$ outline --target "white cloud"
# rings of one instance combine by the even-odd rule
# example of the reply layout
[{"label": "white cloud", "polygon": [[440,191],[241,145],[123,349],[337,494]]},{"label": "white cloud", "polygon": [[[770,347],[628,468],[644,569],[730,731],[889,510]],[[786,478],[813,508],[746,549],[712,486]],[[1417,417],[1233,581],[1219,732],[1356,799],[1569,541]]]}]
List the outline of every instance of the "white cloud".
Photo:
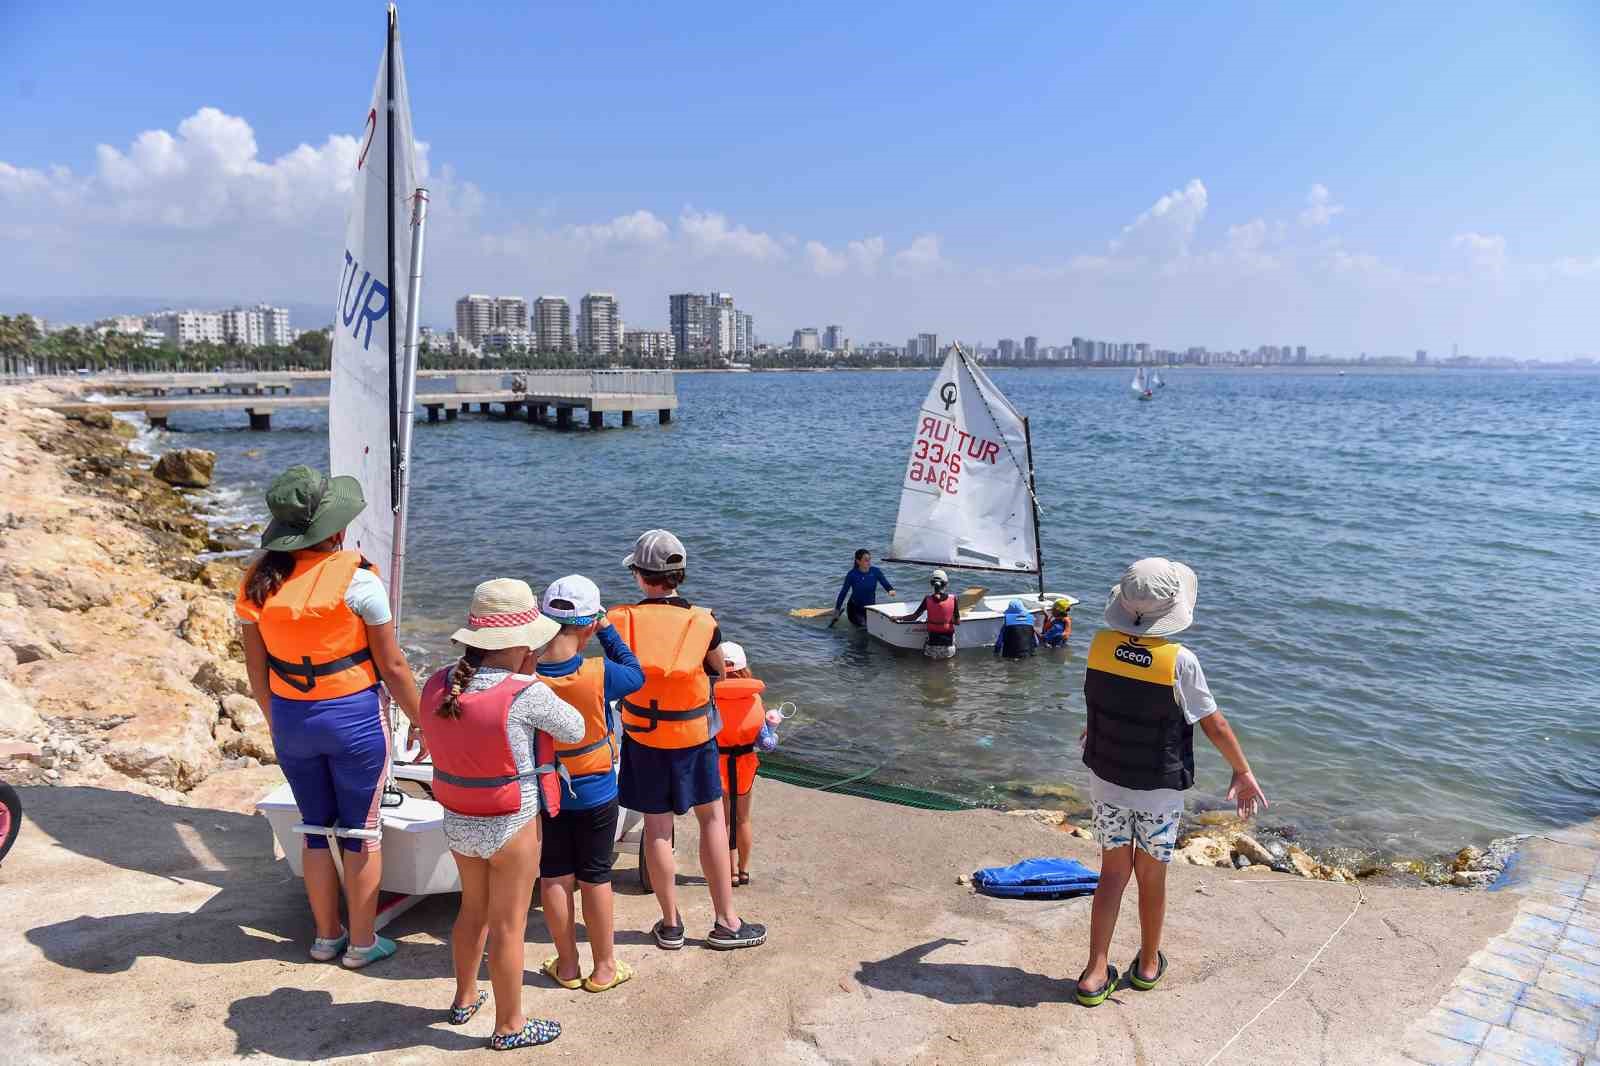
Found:
[{"label": "white cloud", "polygon": [[1333,202],[1330,191],[1319,182],[1311,186],[1306,199],[1307,206],[1299,213],[1299,220],[1302,226],[1313,228],[1328,225],[1334,217],[1345,210],[1344,206]]},{"label": "white cloud", "polygon": [[866,274],[874,273],[885,253],[885,242],[881,235],[860,240],[850,241],[842,252],[834,252],[819,241],[806,241],[804,248],[807,260],[816,274],[823,277],[831,277],[845,272],[853,267]]},{"label": "white cloud", "polygon": [[939,270],[946,265],[941,253],[940,239],[935,234],[924,234],[918,236],[904,249],[896,253],[893,258],[893,264],[896,271],[901,274],[915,277],[924,276]]},{"label": "white cloud", "polygon": [[726,254],[759,262],[769,262],[784,259],[786,254],[781,242],[769,234],[750,230],[742,224],[730,225],[726,216],[716,212],[701,212],[686,208],[679,218],[679,230],[691,249],[698,254],[712,256]]},{"label": "white cloud", "polygon": [[1111,242],[1111,251],[1120,255],[1166,260],[1186,254],[1197,228],[1207,209],[1208,193],[1204,184],[1197,178],[1191,180],[1183,187],[1160,197],[1154,204],[1123,229],[1120,236]]},{"label": "white cloud", "polygon": [[658,246],[667,242],[670,236],[670,226],[648,210],[640,209],[631,213],[619,216],[605,223],[586,225],[576,225],[569,227],[567,232],[576,240],[585,244],[599,245],[614,244],[632,246]]},{"label": "white cloud", "polygon": [[1456,235],[1451,242],[1451,247],[1461,252],[1473,270],[1497,276],[1504,271],[1507,263],[1505,238],[1500,235],[1482,234],[1474,232],[1466,232]]}]

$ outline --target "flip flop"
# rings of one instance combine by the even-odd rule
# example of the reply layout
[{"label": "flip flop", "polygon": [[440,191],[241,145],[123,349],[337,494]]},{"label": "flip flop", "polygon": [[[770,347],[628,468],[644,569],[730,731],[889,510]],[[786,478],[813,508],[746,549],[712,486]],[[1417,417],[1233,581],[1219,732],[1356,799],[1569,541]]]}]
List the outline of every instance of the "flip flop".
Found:
[{"label": "flip flop", "polygon": [[1084,1007],[1094,1007],[1103,1003],[1117,986],[1119,978],[1118,972],[1114,966],[1107,966],[1107,978],[1104,984],[1092,993],[1083,991],[1080,985],[1075,983],[1074,989],[1077,1002]]},{"label": "flip flop", "polygon": [[458,1026],[463,1025],[473,1017],[488,998],[488,992],[480,989],[474,1003],[465,1007],[456,1006],[452,1005],[449,1009],[449,1024]]},{"label": "flip flop", "polygon": [[625,962],[618,960],[615,964],[615,975],[611,981],[603,985],[596,983],[590,978],[585,978],[582,982],[582,986],[585,991],[592,993],[602,993],[610,990],[632,979],[635,975],[634,969]]},{"label": "flip flop", "polygon": [[495,1035],[490,1038],[489,1047],[494,1050],[510,1050],[547,1044],[555,1040],[561,1033],[561,1027],[556,1021],[533,1019],[528,1021],[522,1029],[514,1033]]},{"label": "flip flop", "polygon": [[1127,974],[1129,984],[1135,989],[1141,991],[1150,991],[1158,985],[1167,970],[1167,960],[1164,954],[1158,950],[1158,970],[1154,979],[1148,980],[1142,978],[1139,974],[1140,959],[1137,954],[1128,967]]},{"label": "flip flop", "polygon": [[561,987],[568,990],[575,990],[583,987],[585,982],[580,978],[565,980],[558,976],[558,970],[559,956],[552,956],[543,961],[540,970],[548,977]]}]

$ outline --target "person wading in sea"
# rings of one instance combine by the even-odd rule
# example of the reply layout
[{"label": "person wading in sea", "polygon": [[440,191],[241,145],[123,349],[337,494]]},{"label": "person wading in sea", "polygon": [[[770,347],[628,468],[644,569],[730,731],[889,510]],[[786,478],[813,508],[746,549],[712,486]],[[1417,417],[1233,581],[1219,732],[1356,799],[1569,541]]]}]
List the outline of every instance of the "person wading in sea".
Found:
[{"label": "person wading in sea", "polygon": [[657,529],[644,532],[624,560],[646,598],[637,605],[613,608],[608,614],[621,637],[635,652],[645,672],[645,686],[618,702],[624,729],[618,790],[621,805],[644,814],[648,872],[663,916],[651,930],[659,948],[675,951],[685,944],[684,922],[678,910],[672,837],[674,816],[693,811],[699,824],[701,865],[716,913],[706,944],[716,950],[755,947],[766,941],[765,927],[741,920],[735,908],[716,739],[721,726],[712,697],[711,677],[725,675],[720,629],[709,611],[694,607],[676,591],[686,577],[686,548],[672,532]]},{"label": "person wading in sea", "polygon": [[1146,558],[1132,564],[1111,591],[1103,617],[1108,628],[1096,633],[1089,651],[1084,690],[1089,722],[1083,736],[1083,762],[1090,768],[1094,834],[1103,851],[1100,879],[1092,904],[1089,959],[1074,989],[1080,1005],[1100,1005],[1117,986],[1119,974],[1108,958],[1123,893],[1131,877],[1137,880],[1141,946],[1125,975],[1135,990],[1152,990],[1166,973],[1167,959],[1160,949],[1166,901],[1166,871],[1177,839],[1184,792],[1194,784],[1193,732],[1196,722],[1234,770],[1227,795],[1243,819],[1268,804],[1226,719],[1217,708],[1195,653],[1168,638],[1190,627],[1197,595],[1197,578],[1190,567],[1162,558]]},{"label": "person wading in sea", "polygon": [[961,622],[957,601],[948,594],[948,578],[943,570],[935,570],[930,577],[931,591],[911,614],[894,620],[898,624],[911,624],[927,615],[927,636],[923,651],[926,657],[937,659],[952,658],[956,651],[954,643],[956,628]]},{"label": "person wading in sea", "polygon": [[854,566],[845,576],[836,600],[835,613],[844,608],[851,624],[860,627],[866,624],[866,607],[875,604],[876,590],[880,586],[893,596],[895,589],[880,569],[872,565],[871,553],[865,548],[855,551]]}]

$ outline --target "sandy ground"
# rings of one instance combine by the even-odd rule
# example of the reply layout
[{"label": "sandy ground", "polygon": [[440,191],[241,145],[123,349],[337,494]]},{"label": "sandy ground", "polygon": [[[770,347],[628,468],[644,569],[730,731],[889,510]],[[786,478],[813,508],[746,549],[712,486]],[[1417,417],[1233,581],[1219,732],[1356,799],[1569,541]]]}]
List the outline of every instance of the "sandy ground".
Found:
[{"label": "sandy ground", "polygon": [[[1171,870],[1166,950],[1173,968],[1155,993],[1122,992],[1094,1011],[1077,1007],[1070,992],[1085,955],[1089,901],[999,901],[977,896],[956,877],[980,867],[1048,853],[1095,861],[1094,846],[1028,820],[992,812],[926,813],[760,781],[754,883],[738,895],[747,916],[770,925],[768,946],[723,955],[696,946],[660,953],[647,938],[657,908],[638,891],[631,851],[618,859],[619,954],[639,969],[635,981],[603,996],[557,990],[536,972],[549,938],[536,911],[530,922],[525,1002],[530,1013],[559,1019],[566,1033],[551,1047],[517,1053],[536,1061],[719,1063],[1204,1063],[1302,969],[1365,894],[1367,901],[1299,984],[1253,1023],[1216,1062],[1356,1063],[1386,1060],[1408,1024],[1435,1004],[1468,957],[1509,922],[1518,898],[1506,893],[1356,886],[1180,865]],[[403,945],[397,957],[360,974],[305,959],[309,920],[299,884],[273,854],[266,820],[99,788],[27,788],[27,825],[0,873],[0,1042],[7,1062],[431,1061],[462,1056],[488,1057],[489,1011],[457,1030],[442,1020],[452,989],[447,939],[457,897],[433,897],[387,929]],[[710,928],[710,906],[696,871],[693,819],[681,819],[678,849],[690,938]],[[1113,957],[1120,965],[1137,950],[1136,918],[1129,894]]]}]

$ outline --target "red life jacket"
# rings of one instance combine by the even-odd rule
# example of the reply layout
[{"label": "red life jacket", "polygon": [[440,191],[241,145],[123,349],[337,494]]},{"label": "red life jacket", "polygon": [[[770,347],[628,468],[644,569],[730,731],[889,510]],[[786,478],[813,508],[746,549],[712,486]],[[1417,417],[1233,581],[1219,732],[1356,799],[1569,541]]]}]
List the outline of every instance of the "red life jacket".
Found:
[{"label": "red life jacket", "polygon": [[514,673],[489,689],[462,693],[458,699],[460,718],[444,718],[437,713],[449,693],[451,667],[432,674],[424,686],[421,699],[422,727],[434,764],[433,796],[447,810],[458,815],[489,816],[512,814],[521,810],[521,782],[530,775],[536,778],[541,810],[553,816],[560,812],[560,787],[553,737],[540,730],[536,737],[536,766],[528,775],[519,772],[509,738],[509,712],[517,696],[539,679]]},{"label": "red life jacket", "polygon": [[941,602],[930,595],[925,600],[928,634],[952,634],[956,628],[954,622],[956,606],[955,597],[947,595]]},{"label": "red life jacket", "polygon": [[758,678],[720,680],[714,687],[717,708],[723,719],[723,727],[716,737],[720,757],[719,763],[725,796],[730,794],[730,788],[737,785],[737,795],[748,793],[753,782],[758,761],[755,744],[765,719],[765,709],[759,696],[766,686]]}]

